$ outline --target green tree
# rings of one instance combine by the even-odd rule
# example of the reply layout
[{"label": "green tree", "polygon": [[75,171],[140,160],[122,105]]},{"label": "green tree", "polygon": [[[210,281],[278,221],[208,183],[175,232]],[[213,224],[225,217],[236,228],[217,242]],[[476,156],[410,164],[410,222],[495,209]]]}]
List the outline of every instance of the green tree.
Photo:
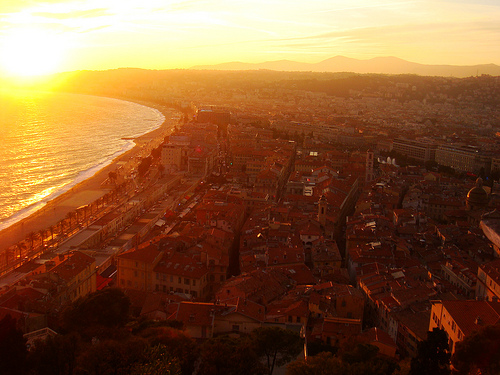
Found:
[{"label": "green tree", "polygon": [[265,359],[269,374],[273,373],[275,366],[281,366],[293,360],[299,355],[303,348],[303,343],[298,333],[277,327],[260,327],[252,332],[252,337],[257,353],[260,357]]},{"label": "green tree", "polygon": [[450,356],[448,342],[446,334],[443,330],[435,328],[427,333],[427,339],[419,343],[417,349],[417,355],[412,360],[409,375],[446,375],[450,374],[449,364],[450,362]]},{"label": "green tree", "polygon": [[488,325],[483,327],[479,330],[466,337],[461,341],[457,343],[451,362],[460,375],[465,374],[478,374],[487,375],[500,374],[500,325]]},{"label": "green tree", "polygon": [[26,373],[26,361],[27,353],[26,342],[21,331],[16,328],[16,320],[9,315],[6,315],[0,322],[0,375],[7,375],[11,374],[16,375]]}]

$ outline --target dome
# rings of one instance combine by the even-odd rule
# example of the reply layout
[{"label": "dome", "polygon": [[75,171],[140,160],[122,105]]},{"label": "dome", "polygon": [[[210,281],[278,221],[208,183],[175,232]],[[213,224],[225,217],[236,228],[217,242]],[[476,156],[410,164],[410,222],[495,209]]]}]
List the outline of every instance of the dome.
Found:
[{"label": "dome", "polygon": [[474,208],[483,207],[487,206],[489,201],[488,193],[482,188],[482,179],[478,178],[476,181],[476,186],[468,192],[466,201],[468,206],[472,209]]}]

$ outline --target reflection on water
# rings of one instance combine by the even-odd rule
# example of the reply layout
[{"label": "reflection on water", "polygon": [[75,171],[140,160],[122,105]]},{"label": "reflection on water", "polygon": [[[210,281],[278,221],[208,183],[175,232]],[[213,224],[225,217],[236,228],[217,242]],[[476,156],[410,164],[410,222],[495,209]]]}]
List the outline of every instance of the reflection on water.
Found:
[{"label": "reflection on water", "polygon": [[[83,95],[47,93],[6,93],[0,91],[0,177],[0,220],[4,220],[33,204],[56,194],[65,186],[84,176],[86,172],[99,164],[108,162],[119,153],[132,147],[132,142],[121,138],[132,138],[157,128],[165,117],[156,110],[133,103],[113,99]],[[0,228],[7,226],[5,221]]]}]

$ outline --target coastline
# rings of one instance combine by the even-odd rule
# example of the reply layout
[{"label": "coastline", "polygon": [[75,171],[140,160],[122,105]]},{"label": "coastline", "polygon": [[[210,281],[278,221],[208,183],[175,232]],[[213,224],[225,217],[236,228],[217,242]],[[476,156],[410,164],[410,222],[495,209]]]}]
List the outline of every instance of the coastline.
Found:
[{"label": "coastline", "polygon": [[73,211],[80,206],[87,205],[106,193],[112,189],[102,187],[103,182],[108,178],[108,173],[117,169],[119,165],[142,154],[144,146],[152,142],[161,142],[175,124],[170,121],[171,113],[175,110],[152,103],[119,98],[112,98],[139,104],[157,110],[164,116],[164,120],[159,127],[134,139],[135,145],[130,149],[119,155],[115,158],[107,165],[97,171],[91,176],[77,184],[68,190],[57,196],[52,199],[30,215],[16,222],[0,231],[0,253],[22,241],[32,232],[36,233],[49,227],[56,224],[67,216],[68,213]]}]

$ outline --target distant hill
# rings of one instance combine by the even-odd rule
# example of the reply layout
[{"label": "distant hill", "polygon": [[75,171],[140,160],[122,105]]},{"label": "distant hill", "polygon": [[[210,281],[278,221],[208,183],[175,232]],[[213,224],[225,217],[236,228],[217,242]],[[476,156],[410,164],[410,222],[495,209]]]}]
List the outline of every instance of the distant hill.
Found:
[{"label": "distant hill", "polygon": [[468,66],[450,65],[428,65],[410,62],[405,60],[394,57],[378,57],[366,60],[360,60],[341,56],[337,56],[317,63],[304,63],[286,60],[272,61],[260,63],[254,63],[232,62],[214,65],[204,66],[195,66],[190,69],[205,70],[258,70],[262,69],[280,71],[299,71],[322,72],[342,72],[365,73],[396,74],[414,74],[424,76],[451,76],[460,78],[485,74],[495,76],[500,76],[500,66],[493,64],[485,64]]}]

